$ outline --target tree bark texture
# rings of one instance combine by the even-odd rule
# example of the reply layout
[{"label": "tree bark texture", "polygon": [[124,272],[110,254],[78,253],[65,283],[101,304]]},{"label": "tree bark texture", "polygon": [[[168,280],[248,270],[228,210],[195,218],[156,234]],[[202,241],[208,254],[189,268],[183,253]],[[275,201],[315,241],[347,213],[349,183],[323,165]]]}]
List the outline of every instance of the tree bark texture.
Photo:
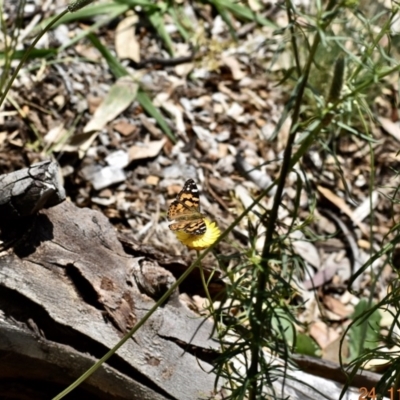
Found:
[{"label": "tree bark texture", "polygon": [[[51,208],[41,210],[38,214],[11,221],[0,220],[1,237],[6,245],[0,256],[0,393],[16,399],[50,399],[70,384],[119,341],[122,336],[142,318],[176,278],[151,258],[127,254],[108,220],[101,213],[88,209],[79,209],[68,201]],[[210,349],[218,350],[216,343],[211,338],[212,326],[182,305],[176,292],[125,345],[97,372],[67,398],[80,399],[170,399],[189,400],[210,398],[213,392],[215,376],[211,373]]]}]

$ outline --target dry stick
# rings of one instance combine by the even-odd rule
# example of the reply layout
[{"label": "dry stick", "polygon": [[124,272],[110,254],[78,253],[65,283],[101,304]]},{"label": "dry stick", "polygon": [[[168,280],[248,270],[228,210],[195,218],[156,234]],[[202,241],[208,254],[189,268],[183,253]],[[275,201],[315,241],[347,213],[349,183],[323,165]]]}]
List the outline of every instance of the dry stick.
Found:
[{"label": "dry stick", "polygon": [[[248,372],[247,380],[250,384],[249,395],[249,400],[256,400],[257,396],[257,376],[259,371],[260,351],[259,340],[262,336],[263,325],[263,321],[255,320],[255,318],[260,317],[264,300],[262,294],[265,290],[267,279],[268,260],[271,255],[271,245],[272,241],[279,208],[287,176],[292,166],[291,159],[292,151],[298,128],[298,121],[300,113],[301,100],[303,97],[314,55],[320,42],[320,35],[317,33],[310,51],[310,55],[304,68],[302,77],[299,83],[294,90],[293,97],[296,96],[297,100],[295,104],[290,132],[285,149],[281,171],[279,176],[277,189],[272,208],[270,212],[266,232],[266,237],[262,254],[261,264],[262,268],[258,270],[257,277],[256,302],[254,306],[254,317],[251,321],[253,336],[253,341],[251,345],[251,363]],[[327,6],[326,11],[331,11],[336,3],[336,0],[331,0]],[[325,23],[321,30],[330,23],[330,18]],[[288,10],[290,10],[290,4],[287,4]]]}]

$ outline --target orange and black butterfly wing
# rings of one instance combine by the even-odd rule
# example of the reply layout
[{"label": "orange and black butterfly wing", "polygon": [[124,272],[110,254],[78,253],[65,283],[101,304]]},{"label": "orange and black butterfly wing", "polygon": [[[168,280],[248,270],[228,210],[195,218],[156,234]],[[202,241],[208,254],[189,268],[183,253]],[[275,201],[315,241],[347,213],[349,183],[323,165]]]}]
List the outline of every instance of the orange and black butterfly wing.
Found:
[{"label": "orange and black butterfly wing", "polygon": [[206,226],[203,215],[200,212],[200,204],[199,191],[195,182],[191,179],[188,179],[183,188],[176,198],[171,204],[168,211],[168,219],[177,221],[169,226],[171,230],[176,231],[181,230],[189,234],[198,235],[203,235],[206,231]]}]

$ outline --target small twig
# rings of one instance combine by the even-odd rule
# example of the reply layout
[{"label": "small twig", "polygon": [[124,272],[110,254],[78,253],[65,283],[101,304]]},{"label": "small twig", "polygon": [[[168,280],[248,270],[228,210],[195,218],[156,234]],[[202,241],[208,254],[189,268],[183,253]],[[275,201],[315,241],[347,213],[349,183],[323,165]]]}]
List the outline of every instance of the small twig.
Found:
[{"label": "small twig", "polygon": [[190,62],[194,60],[202,57],[206,53],[202,52],[196,52],[194,49],[191,54],[187,56],[178,57],[174,58],[162,58],[152,57],[144,60],[138,63],[133,61],[134,60],[129,60],[129,66],[135,69],[141,69],[145,67],[150,64],[157,64],[166,67],[171,67]]},{"label": "small twig", "polygon": [[[359,249],[355,240],[352,234],[348,228],[343,221],[334,214],[334,213],[327,209],[322,212],[327,215],[334,220],[337,225],[341,230],[348,243],[350,250],[352,254],[353,262],[352,274],[357,273],[362,266],[362,262],[360,260],[360,254]],[[353,282],[353,289],[359,290],[362,278],[360,274]]]}]

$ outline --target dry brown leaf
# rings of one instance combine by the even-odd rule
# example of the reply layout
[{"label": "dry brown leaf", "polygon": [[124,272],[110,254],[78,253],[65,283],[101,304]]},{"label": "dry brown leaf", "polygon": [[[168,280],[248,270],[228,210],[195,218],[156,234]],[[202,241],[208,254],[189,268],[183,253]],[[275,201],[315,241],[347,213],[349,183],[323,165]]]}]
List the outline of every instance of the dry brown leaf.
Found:
[{"label": "dry brown leaf", "polygon": [[89,94],[87,97],[88,108],[90,113],[90,114],[94,114],[97,108],[99,107],[103,100],[103,98],[97,96],[93,96]]},{"label": "dry brown leaf", "polygon": [[353,213],[349,206],[346,204],[345,200],[335,194],[329,189],[321,186],[317,186],[318,191],[326,198],[332,203],[337,206],[340,210],[351,218],[352,218]]},{"label": "dry brown leaf", "polygon": [[314,244],[306,240],[305,235],[300,231],[293,231],[290,235],[291,242],[295,252],[311,265],[318,269],[321,267],[321,261],[317,250]]},{"label": "dry brown leaf", "polygon": [[49,146],[61,141],[61,140],[67,133],[67,131],[64,126],[64,122],[55,126],[51,129],[48,132],[44,137],[44,142]]},{"label": "dry brown leaf", "polygon": [[353,211],[351,209],[347,204],[345,200],[335,194],[329,189],[321,186],[317,186],[318,191],[326,198],[330,201],[335,205],[355,223],[360,229],[364,235],[368,236],[368,230],[358,219],[358,215],[355,216]]},{"label": "dry brown leaf", "polygon": [[377,118],[381,125],[384,130],[389,134],[393,136],[396,140],[400,141],[400,126],[397,122],[393,122],[389,119],[384,117],[380,117],[378,116]]},{"label": "dry brown leaf", "polygon": [[157,186],[159,182],[160,178],[158,176],[150,175],[146,178],[146,183],[149,185],[153,186]]},{"label": "dry brown leaf", "polygon": [[138,21],[138,17],[135,13],[122,20],[118,25],[116,29],[115,40],[115,47],[117,54],[120,59],[130,59],[137,63],[141,62],[140,61],[140,46],[135,34],[135,26]]},{"label": "dry brown leaf", "polygon": [[99,62],[102,57],[101,53],[92,45],[86,44],[77,44],[75,48],[76,53],[84,58],[93,62]]},{"label": "dry brown leaf", "polygon": [[146,143],[138,144],[131,147],[128,152],[129,154],[129,162],[136,160],[154,157],[158,155],[164,145],[166,140],[162,139],[163,140],[153,141]]},{"label": "dry brown leaf", "polygon": [[101,104],[96,110],[91,120],[87,124],[82,132],[86,133],[103,129],[107,123],[111,121],[127,108],[133,102],[136,97],[138,86],[137,81],[131,77],[125,76],[121,78],[111,87],[109,92]]},{"label": "dry brown leaf", "polygon": [[3,146],[6,140],[8,135],[6,131],[1,131],[0,134],[0,145]]},{"label": "dry brown leaf", "polygon": [[234,80],[239,80],[243,79],[246,75],[247,74],[243,71],[242,71],[239,63],[236,58],[235,58],[231,56],[223,56],[222,58],[222,62],[231,70],[232,76]]},{"label": "dry brown leaf", "polygon": [[362,222],[365,218],[371,214],[371,211],[375,209],[378,204],[379,200],[379,194],[376,190],[372,192],[370,196],[367,196],[365,200],[356,208],[352,214],[353,216],[353,220],[358,224]]},{"label": "dry brown leaf", "polygon": [[113,127],[114,129],[124,136],[128,136],[137,130],[137,126],[135,125],[133,125],[125,121],[120,121],[113,125]]},{"label": "dry brown leaf", "polygon": [[347,340],[341,341],[341,337],[339,335],[339,337],[327,345],[322,351],[322,358],[326,360],[338,363],[340,362],[339,354],[341,354],[343,359],[346,359],[349,355],[349,347],[348,342]]},{"label": "dry brown leaf", "polygon": [[148,118],[143,114],[139,114],[139,118],[142,125],[150,134],[151,138],[155,139],[159,139],[163,136],[163,132]]},{"label": "dry brown leaf", "polygon": [[329,327],[322,321],[317,321],[310,326],[310,334],[313,339],[317,342],[321,349],[325,349],[328,345],[338,339],[339,335],[335,330]]},{"label": "dry brown leaf", "polygon": [[303,282],[304,288],[307,290],[315,289],[316,288],[323,285],[331,280],[336,273],[339,267],[339,264],[337,264],[331,263],[328,267],[318,271],[313,277],[312,279],[309,279]]},{"label": "dry brown leaf", "polygon": [[354,310],[352,306],[350,305],[345,305],[339,300],[331,296],[327,295],[323,297],[323,301],[327,308],[337,315],[343,318],[345,318],[349,316]]},{"label": "dry brown leaf", "polygon": [[[175,68],[175,73],[180,77],[186,77],[193,69],[195,65],[194,62],[188,62],[186,63],[178,64]],[[192,51],[188,43],[176,43],[175,46],[175,52],[174,50],[175,57],[185,57],[190,56]]]}]

